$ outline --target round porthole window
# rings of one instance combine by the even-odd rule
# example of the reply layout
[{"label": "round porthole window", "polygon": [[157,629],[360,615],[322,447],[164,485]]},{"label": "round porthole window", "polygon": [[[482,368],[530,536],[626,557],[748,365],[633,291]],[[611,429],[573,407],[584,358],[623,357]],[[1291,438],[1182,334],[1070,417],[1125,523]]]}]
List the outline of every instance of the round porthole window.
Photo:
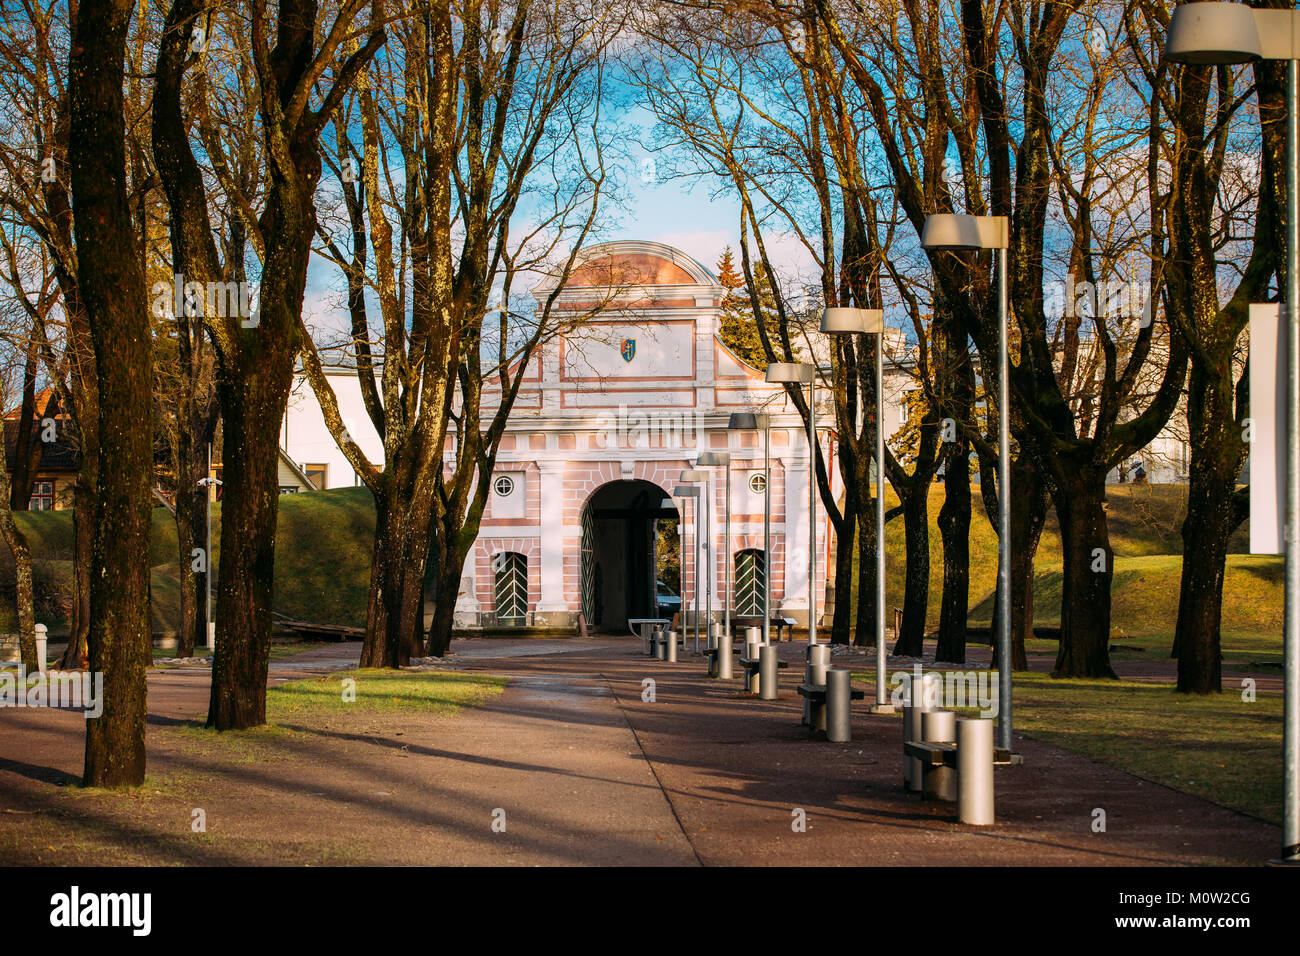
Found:
[{"label": "round porthole window", "polygon": [[751,476],[749,480],[749,489],[755,494],[763,494],[766,489],[766,478],[764,474],[760,473],[756,473]]},{"label": "round porthole window", "polygon": [[494,482],[494,488],[497,495],[503,497],[507,497],[514,493],[515,487],[514,479],[508,476],[498,476]]}]

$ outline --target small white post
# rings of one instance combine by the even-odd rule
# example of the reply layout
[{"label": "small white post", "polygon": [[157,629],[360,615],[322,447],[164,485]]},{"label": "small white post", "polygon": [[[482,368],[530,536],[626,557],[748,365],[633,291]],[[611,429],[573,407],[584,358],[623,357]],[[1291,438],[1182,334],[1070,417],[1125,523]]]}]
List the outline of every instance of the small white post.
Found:
[{"label": "small white post", "polygon": [[47,634],[48,630],[46,625],[38,623],[34,626],[37,661],[39,673],[44,674],[46,670],[46,663],[48,638]]}]

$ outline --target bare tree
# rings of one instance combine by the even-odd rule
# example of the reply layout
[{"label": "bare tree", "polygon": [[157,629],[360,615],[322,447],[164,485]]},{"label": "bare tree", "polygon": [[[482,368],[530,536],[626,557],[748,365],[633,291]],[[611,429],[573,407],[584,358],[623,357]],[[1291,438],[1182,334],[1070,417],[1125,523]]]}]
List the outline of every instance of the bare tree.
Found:
[{"label": "bare tree", "polygon": [[[383,464],[372,463],[344,428],[335,395],[314,349],[304,349],[303,366],[337,443],[375,498],[377,518],[362,665],[399,667],[422,649],[424,584],[430,555],[438,601],[429,633],[430,653],[445,654],[463,566],[479,527],[499,443],[523,376],[539,344],[582,318],[553,309],[555,298],[595,222],[605,178],[600,135],[604,53],[618,26],[603,4],[471,3],[421,9],[394,25],[392,41],[335,116],[336,156],[349,242],[343,247],[323,225],[324,251],[340,265],[347,280],[351,335],[348,350],[370,421],[383,441]],[[529,275],[557,280],[556,288],[533,316],[511,310],[514,283]],[[366,299],[370,289],[379,303],[380,329],[372,330]],[[444,450],[453,438],[453,471],[444,472]],[[485,413],[485,397],[497,406]]]},{"label": "bare tree", "polygon": [[[299,348],[305,338],[301,314],[308,262],[316,229],[315,193],[321,172],[319,136],[353,81],[385,41],[382,9],[376,0],[363,21],[364,0],[343,0],[329,26],[320,22],[321,11],[312,0],[281,0],[270,24],[265,0],[252,0],[247,28],[258,119],[266,164],[261,210],[233,177],[221,176],[221,186],[239,212],[261,268],[256,316],[217,314],[205,307],[203,321],[216,349],[223,430],[223,481],[222,564],[216,613],[218,627],[208,723],[220,731],[264,723],[278,505],[278,439]],[[194,155],[182,101],[183,78],[191,66],[196,22],[206,11],[206,0],[178,0],[170,8],[157,54],[155,104],[152,117],[153,151],[171,212],[171,250],[178,273],[208,289],[243,280],[243,248],[223,262],[215,241],[204,178]],[[245,29],[240,23],[228,23],[227,29]]]},{"label": "bare tree", "polygon": [[[60,439],[80,451],[80,465],[73,493],[74,575],[69,644],[60,665],[66,668],[86,665],[88,652],[90,572],[98,467],[98,386],[88,320],[79,289],[67,155],[70,120],[66,60],[61,51],[71,40],[67,5],[59,0],[43,5],[20,0],[8,16],[0,19],[0,79],[10,108],[0,140],[0,165],[4,173],[4,188],[0,198],[14,230],[6,234],[5,280],[15,289],[47,289],[45,276],[54,276],[59,300],[32,317],[31,333],[68,421]],[[44,247],[39,262],[21,254],[28,236]]]},{"label": "bare tree", "polygon": [[[933,97],[932,122],[948,129],[931,145],[925,175],[935,177],[953,139],[963,179],[957,196],[940,177],[941,187],[927,192],[915,176],[912,143],[888,135],[892,104],[829,3],[818,0],[818,8],[848,69],[867,94],[902,203],[919,234],[928,213],[951,210],[961,198],[967,211],[1010,217],[1009,274],[1017,345],[1009,385],[1020,412],[1011,416],[1018,442],[1029,453],[1052,496],[1062,528],[1065,564],[1061,646],[1054,673],[1066,676],[1113,676],[1108,657],[1113,559],[1105,517],[1105,478],[1114,465],[1154,439],[1173,412],[1181,395],[1187,352],[1184,341],[1169,335],[1167,321],[1142,322],[1104,310],[1073,311],[1060,321],[1049,315],[1044,296],[1053,270],[1045,250],[1060,246],[1069,275],[1095,287],[1112,270],[1141,268],[1150,219],[1134,214],[1135,203],[1098,203],[1096,194],[1110,182],[1106,159],[1119,157],[1124,148],[1105,124],[1074,126],[1057,110],[1075,108],[1058,84],[1075,82],[1061,67],[1063,51],[1076,45],[1090,22],[1077,3],[992,6],[963,0],[954,17],[937,4],[903,3],[914,36],[960,31],[965,89],[955,102],[946,94]],[[970,253],[930,253],[941,300],[951,306],[978,349],[986,395],[996,394],[997,324],[988,261]],[[1062,171],[1059,161],[1067,141],[1089,158],[1082,168]],[[1160,261],[1148,255],[1144,263],[1151,297],[1162,287]],[[1159,332],[1161,369],[1151,387],[1149,360]],[[942,84],[945,64],[931,55],[926,75]],[[1120,71],[1110,70],[1107,91],[1122,83]],[[1054,200],[1061,219],[1048,228]]]},{"label": "bare tree", "polygon": [[[1285,238],[1285,67],[1264,62],[1254,67],[1254,77],[1225,67],[1173,66],[1157,61],[1152,51],[1163,48],[1169,13],[1163,5],[1140,1],[1126,9],[1126,39],[1140,81],[1154,90],[1149,113],[1151,163],[1167,171],[1166,190],[1159,205],[1168,285],[1166,301],[1174,331],[1190,351],[1187,410],[1190,450],[1188,504],[1182,530],[1184,550],[1174,652],[1178,659],[1178,692],[1205,694],[1221,691],[1220,622],[1228,537],[1248,514],[1248,490],[1236,486],[1249,447],[1243,439],[1249,407],[1242,337],[1250,303],[1264,301],[1283,287]],[[1254,92],[1263,134],[1257,136],[1249,104]]]},{"label": "bare tree", "polygon": [[[21,662],[31,673],[44,664],[38,658],[35,637],[35,624],[32,565],[29,545],[26,537],[16,525],[10,503],[10,473],[5,461],[5,455],[0,452],[0,533],[14,558],[15,580],[14,599],[17,619]],[[0,370],[0,393],[7,398],[11,391],[8,385],[10,369],[8,362]],[[30,347],[13,350],[18,354],[24,355],[24,366],[28,364],[25,356],[31,353]],[[8,336],[0,336],[7,352],[13,345]],[[24,377],[28,374],[24,367]]]},{"label": "bare tree", "polygon": [[124,0],[81,0],[74,17],[68,72],[70,119],[68,148],[79,288],[89,322],[98,373],[99,409],[99,471],[91,564],[89,655],[92,670],[104,673],[104,715],[88,722],[83,783],[89,786],[131,786],[143,783],[145,767],[146,668],[150,657],[148,586],[152,470],[151,411],[152,347],[144,282],[127,189],[124,71],[127,35],[134,7]]}]

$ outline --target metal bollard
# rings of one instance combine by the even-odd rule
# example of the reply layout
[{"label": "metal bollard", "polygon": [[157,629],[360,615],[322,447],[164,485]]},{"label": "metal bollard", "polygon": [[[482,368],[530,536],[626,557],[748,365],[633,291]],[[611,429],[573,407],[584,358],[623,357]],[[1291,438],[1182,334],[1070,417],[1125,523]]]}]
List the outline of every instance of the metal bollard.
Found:
[{"label": "metal bollard", "polygon": [[[745,690],[756,695],[759,691],[759,673],[751,665],[742,665],[744,669]],[[746,639],[743,655],[743,659],[753,662],[761,661],[761,641],[750,642],[747,628]]]},{"label": "metal bollard", "polygon": [[665,632],[661,631],[656,636],[654,642],[654,656],[656,660],[666,660],[666,649]]},{"label": "metal bollard", "polygon": [[852,695],[851,670],[834,667],[826,672],[826,684],[827,690],[825,712],[825,719],[827,739],[832,742],[848,742],[852,739],[851,730],[851,699]]},{"label": "metal bollard", "polygon": [[[825,670],[830,664],[830,645],[821,644],[807,646],[806,653],[805,682],[814,685],[823,685],[825,681]],[[801,725],[810,726],[811,703],[806,697],[804,702]],[[820,672],[814,673],[814,667],[821,667]],[[824,729],[824,720],[821,725],[813,729]]]},{"label": "metal bollard", "polygon": [[719,651],[717,671],[719,679],[728,680],[733,679],[733,647],[730,635],[724,631],[720,634],[718,646]]},{"label": "metal bollard", "polygon": [[[922,743],[956,743],[956,715],[954,711],[935,710],[922,713]],[[923,796],[951,802],[957,800],[957,786],[956,771],[952,768],[945,766],[927,767],[923,780]]]},{"label": "metal bollard", "polygon": [[982,718],[961,718],[957,723],[958,769],[957,794],[959,823],[980,826],[989,826],[995,824],[994,771],[993,753],[994,733],[993,720]]},{"label": "metal bollard", "polygon": [[759,697],[764,700],[774,700],[778,698],[778,682],[779,676],[777,647],[773,645],[762,645],[759,652],[760,667],[759,672]]},{"label": "metal bollard", "polygon": [[[827,699],[823,698],[820,702],[809,700],[808,705],[810,709],[809,727],[812,731],[827,731]],[[811,664],[808,682],[813,685],[825,687],[827,683],[827,675],[831,668],[828,664]]]},{"label": "metal bollard", "polygon": [[[761,632],[758,628],[746,627],[744,631],[744,642],[743,660],[760,661],[761,637]],[[759,691],[759,673],[749,665],[742,665],[744,669],[744,691],[756,695]]]},{"label": "metal bollard", "polygon": [[913,674],[902,674],[903,701],[905,705],[919,706],[924,710],[932,710],[939,709],[942,704],[942,688],[943,682],[941,674],[934,672],[921,674],[920,686],[914,687]]},{"label": "metal bollard", "polygon": [[667,630],[662,633],[665,640],[665,660],[669,662],[677,662],[677,647],[678,635],[676,631],[672,630]]},{"label": "metal bollard", "polygon": [[[914,687],[913,675],[904,673],[903,694],[903,738],[905,744],[922,740],[921,713],[935,709],[939,700],[940,675],[936,673],[923,674],[920,682]],[[922,788],[922,765],[920,759],[904,756],[904,786],[910,792],[920,792]]]},{"label": "metal bollard", "polygon": [[[923,707],[916,705],[905,705],[903,709],[903,733],[904,745],[919,741],[921,737]],[[904,786],[908,792],[921,792],[922,765],[919,759],[904,755]]]},{"label": "metal bollard", "polygon": [[648,623],[641,625],[644,645],[644,653],[648,656],[654,656],[655,644],[661,627]]}]

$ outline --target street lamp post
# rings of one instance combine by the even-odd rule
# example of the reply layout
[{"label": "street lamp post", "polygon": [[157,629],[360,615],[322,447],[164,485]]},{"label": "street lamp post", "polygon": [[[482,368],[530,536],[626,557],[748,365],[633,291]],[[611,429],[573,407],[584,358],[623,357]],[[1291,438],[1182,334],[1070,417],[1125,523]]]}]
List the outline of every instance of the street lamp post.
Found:
[{"label": "street lamp post", "polygon": [[702,527],[703,536],[700,538],[700,529],[697,529],[697,544],[701,539],[705,557],[704,602],[706,612],[705,619],[705,634],[707,643],[712,615],[712,587],[715,574],[711,533],[712,503],[708,484],[710,473],[701,469],[687,469],[680,473],[679,480],[696,485],[700,503],[696,511]]},{"label": "street lamp post", "polygon": [[1284,545],[1284,723],[1283,732],[1284,798],[1281,860],[1300,864],[1300,322],[1300,200],[1297,195],[1300,176],[1300,99],[1297,75],[1300,64],[1300,12],[1293,8],[1258,9],[1240,3],[1200,2],[1177,5],[1170,23],[1164,54],[1168,61],[1190,64],[1237,64],[1260,60],[1288,60],[1286,268],[1286,464]]},{"label": "street lamp post", "polygon": [[764,435],[764,519],[763,579],[764,583],[762,599],[763,620],[762,624],[763,644],[770,644],[770,584],[771,576],[770,543],[771,495],[770,446],[771,436],[769,415],[765,413],[733,412],[729,417],[728,428],[734,430],[755,430],[762,428]]},{"label": "street lamp post", "polygon": [[816,481],[815,462],[816,440],[816,404],[815,367],[804,363],[770,363],[766,373],[766,382],[771,383],[807,384],[809,388],[808,440],[809,450],[809,529],[808,582],[809,602],[808,643],[810,647],[817,645],[816,628],[817,605],[816,590]]},{"label": "street lamp post", "polygon": [[213,488],[221,485],[221,481],[212,475],[211,458],[211,443],[208,445],[208,465],[207,476],[198,482],[199,487],[204,488],[206,493],[206,543],[204,559],[205,575],[205,642],[208,649],[212,650],[215,646],[215,635],[212,617],[212,571],[213,565],[212,556],[213,552],[212,541],[212,508]]},{"label": "street lamp post", "polygon": [[921,239],[922,247],[928,249],[990,249],[998,251],[998,382],[999,422],[998,503],[999,555],[997,582],[997,611],[999,620],[996,638],[998,655],[998,746],[1003,760],[1012,760],[1012,713],[1010,583],[1010,490],[1009,426],[1007,249],[1009,244],[1008,219],[1004,216],[978,216],[954,214],[939,214],[927,216]]},{"label": "street lamp post", "polygon": [[877,479],[876,485],[876,702],[872,712],[891,713],[895,710],[888,702],[886,694],[886,672],[885,541],[883,387],[883,310],[831,306],[823,311],[821,332],[832,335],[873,334],[877,336],[875,371],[876,434],[875,453]]},{"label": "street lamp post", "polygon": [[[685,511],[684,500],[679,503],[678,499],[674,497],[662,498],[660,507],[664,510],[673,509],[678,513],[678,532],[682,540],[681,546],[682,558],[684,560],[685,542],[685,523],[683,519]],[[679,583],[680,596],[683,603],[682,612],[682,626],[685,627],[685,590],[683,584],[684,578],[681,573],[682,567],[679,559]],[[658,616],[659,610],[656,585],[656,598],[655,615]],[[656,569],[656,581],[658,581],[657,568]],[[669,625],[670,630],[672,622],[670,618]]]},{"label": "street lamp post", "polygon": [[730,467],[731,457],[729,452],[704,451],[699,455],[696,462],[697,466],[712,467],[722,467],[724,471],[725,488],[724,507],[724,594],[722,598],[724,613],[724,639],[731,640],[730,606],[733,600],[731,574],[731,537],[730,533],[731,505],[731,471]]},{"label": "street lamp post", "polygon": [[[692,598],[694,649],[697,654],[699,650],[699,602],[700,579],[698,565],[698,556],[699,534],[698,526],[699,516],[699,489],[693,485],[675,485],[674,496],[682,498],[684,505],[685,499],[696,498],[696,513],[695,549],[692,555],[692,568],[694,588],[695,593]],[[683,545],[685,545],[685,521],[683,520]],[[683,519],[686,514],[683,507]]]}]

